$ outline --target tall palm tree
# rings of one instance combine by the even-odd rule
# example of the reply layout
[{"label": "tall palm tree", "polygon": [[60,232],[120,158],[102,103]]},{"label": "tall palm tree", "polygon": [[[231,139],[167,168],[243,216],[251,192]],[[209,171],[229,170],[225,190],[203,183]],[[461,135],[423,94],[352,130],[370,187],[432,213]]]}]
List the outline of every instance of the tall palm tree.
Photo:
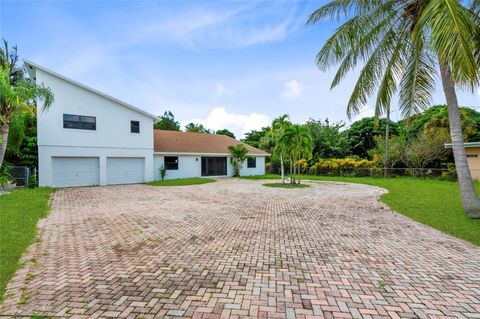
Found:
[{"label": "tall palm tree", "polygon": [[335,0],[328,3],[312,13],[307,23],[316,24],[323,20],[345,20],[342,24],[326,42],[316,57],[317,64],[322,71],[334,65],[340,64],[332,83],[332,88],[338,85],[350,70],[359,65],[364,64],[349,100],[347,108],[347,116],[355,115],[366,105],[368,98],[376,93],[375,111],[377,115],[383,114],[390,106],[391,99],[395,92],[399,90],[399,109],[405,117],[429,107],[432,101],[432,95],[435,91],[435,80],[439,72],[447,102],[449,115],[450,131],[456,168],[465,212],[470,218],[480,218],[480,200],[475,191],[467,162],[463,141],[459,108],[455,88],[456,86],[473,90],[480,84],[480,20],[479,16],[480,0],[475,0],[471,8],[467,7],[461,0]]},{"label": "tall palm tree", "polygon": [[9,49],[7,41],[4,40],[4,47],[0,49],[0,168],[1,168],[7,147],[10,124],[13,119],[20,117],[21,113],[25,111],[32,112],[35,108],[35,100],[43,100],[43,108],[47,108],[53,103],[53,94],[50,89],[43,86],[37,86],[34,82],[29,79],[25,78],[25,70],[17,65],[18,59],[17,48]]},{"label": "tall palm tree", "polygon": [[288,151],[289,160],[293,167],[292,173],[291,183],[296,183],[297,179],[296,177],[297,173],[297,163],[301,158],[310,159],[313,151],[313,141],[312,137],[308,128],[302,125],[296,124],[288,125],[279,139],[280,147]]},{"label": "tall palm tree", "polygon": [[285,145],[282,143],[277,143],[280,138],[288,126],[292,125],[288,118],[288,114],[283,114],[273,120],[269,134],[272,138],[275,144],[274,154],[279,157],[280,161],[281,177],[281,183],[284,184],[285,182],[284,156],[286,152]]}]

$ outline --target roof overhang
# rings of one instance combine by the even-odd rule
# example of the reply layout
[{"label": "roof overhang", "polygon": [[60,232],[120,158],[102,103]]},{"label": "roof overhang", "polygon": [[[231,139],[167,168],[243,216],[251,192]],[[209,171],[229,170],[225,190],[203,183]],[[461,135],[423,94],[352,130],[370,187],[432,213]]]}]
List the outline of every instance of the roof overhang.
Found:
[{"label": "roof overhang", "polygon": [[[465,142],[463,144],[465,148],[473,148],[480,147],[480,142]],[[446,143],[444,144],[445,148],[450,149],[452,148],[452,143]]]},{"label": "roof overhang", "polygon": [[158,117],[143,110],[120,100],[110,96],[104,93],[75,81],[55,72],[37,64],[28,60],[24,60],[24,63],[26,66],[27,71],[32,79],[36,81],[36,69],[40,70],[68,82],[88,91],[98,95],[102,97],[112,101],[125,107],[142,114],[153,119],[155,124],[160,120]]}]

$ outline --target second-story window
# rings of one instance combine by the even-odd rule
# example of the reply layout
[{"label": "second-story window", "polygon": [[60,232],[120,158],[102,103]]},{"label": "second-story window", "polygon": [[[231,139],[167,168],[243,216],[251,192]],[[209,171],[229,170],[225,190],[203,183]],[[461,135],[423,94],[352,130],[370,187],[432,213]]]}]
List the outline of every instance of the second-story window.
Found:
[{"label": "second-story window", "polygon": [[131,133],[140,133],[140,122],[138,121],[131,121]]},{"label": "second-story window", "polygon": [[94,130],[96,130],[96,117],[90,116],[77,115],[69,114],[63,114],[63,128],[70,129]]}]

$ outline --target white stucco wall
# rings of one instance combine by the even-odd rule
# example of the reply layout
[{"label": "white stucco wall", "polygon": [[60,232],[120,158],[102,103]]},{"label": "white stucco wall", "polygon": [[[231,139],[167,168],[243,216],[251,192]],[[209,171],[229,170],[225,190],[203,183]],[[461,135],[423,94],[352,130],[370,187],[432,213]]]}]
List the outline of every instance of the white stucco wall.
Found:
[{"label": "white stucco wall", "polygon": [[[164,156],[178,156],[178,170],[168,170],[165,179],[174,179],[196,177],[201,177],[201,161],[202,155],[169,154],[168,155],[160,154],[154,154],[153,176],[155,180],[160,180],[160,169],[164,162]],[[247,168],[247,163],[246,160],[241,171],[241,176],[260,175],[265,174],[265,157],[257,157],[256,168]],[[221,157],[227,157],[227,176],[233,176],[233,167],[231,164],[230,156],[218,156]],[[215,157],[215,155],[204,154],[203,156],[210,157]]]},{"label": "white stucco wall", "polygon": [[[50,87],[54,94],[55,100],[48,110],[42,111],[40,106],[37,111],[37,131],[39,150],[39,180],[41,186],[52,186],[52,156],[92,156],[100,158],[100,185],[106,184],[106,157],[145,157],[145,181],[151,181],[153,177],[153,118],[129,108],[40,69],[36,69],[36,82]],[[83,115],[96,117],[96,131],[63,128],[63,114]],[[132,120],[140,122],[140,133],[131,133],[129,124]]]},{"label": "white stucco wall", "polygon": [[[174,179],[194,177],[201,177],[201,156],[178,156],[178,170],[167,170],[167,175],[166,173],[165,179]],[[155,180],[160,180],[160,169],[164,163],[164,155],[154,155],[154,170],[153,174]],[[177,156],[175,155],[167,155],[170,156]],[[198,161],[195,160],[198,159]]]},{"label": "white stucco wall", "polygon": [[240,175],[243,176],[263,175],[265,174],[265,157],[256,156],[256,167],[254,168],[248,168],[247,165],[247,161],[244,162],[243,165],[242,169],[240,171]]}]

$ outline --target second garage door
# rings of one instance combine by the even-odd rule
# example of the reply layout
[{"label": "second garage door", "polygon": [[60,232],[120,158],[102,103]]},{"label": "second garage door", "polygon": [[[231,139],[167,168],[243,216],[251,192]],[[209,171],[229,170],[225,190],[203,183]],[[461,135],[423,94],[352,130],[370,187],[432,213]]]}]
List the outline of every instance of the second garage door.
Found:
[{"label": "second garage door", "polygon": [[119,184],[140,183],[144,183],[145,173],[145,158],[136,158],[114,157],[108,157],[107,160],[107,184]]}]

